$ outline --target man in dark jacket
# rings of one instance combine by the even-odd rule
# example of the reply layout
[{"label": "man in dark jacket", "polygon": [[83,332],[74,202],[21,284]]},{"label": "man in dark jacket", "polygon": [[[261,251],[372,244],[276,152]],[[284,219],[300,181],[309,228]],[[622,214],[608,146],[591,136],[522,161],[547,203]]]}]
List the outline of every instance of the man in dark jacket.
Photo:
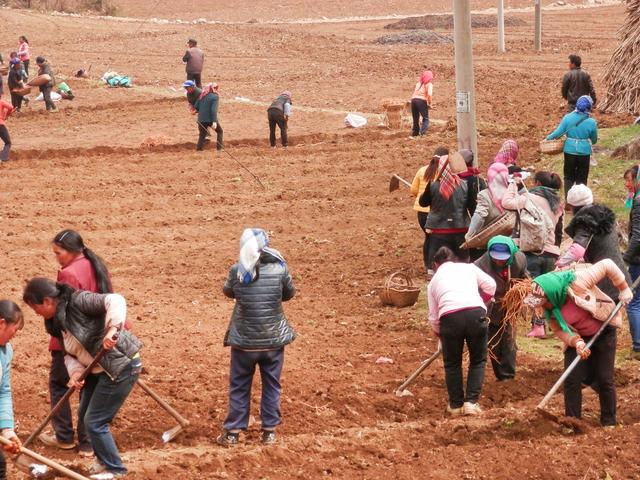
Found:
[{"label": "man in dark jacket", "polygon": [[186,68],[187,80],[192,80],[198,88],[202,88],[201,80],[201,76],[203,69],[204,57],[204,53],[197,45],[197,41],[194,39],[189,39],[187,44],[188,48],[182,59],[186,64]]},{"label": "man in dark jacket", "polygon": [[216,145],[216,150],[221,150],[224,148],[223,139],[223,130],[218,120],[218,113],[219,97],[216,84],[209,84],[204,91],[197,88],[194,81],[188,80],[183,85],[187,93],[187,99],[197,114],[197,120],[199,132],[199,138],[196,146],[196,150],[200,151],[204,149],[204,144],[209,134],[209,129],[215,130],[217,138]]},{"label": "man in dark jacket", "polygon": [[[15,58],[10,61],[10,68],[8,76],[8,88],[11,93],[11,101],[13,106],[17,112],[20,112],[23,100],[23,96],[14,93],[14,89],[23,88],[25,79],[24,77],[21,63],[18,58]],[[25,100],[25,105],[27,104],[26,97]]]},{"label": "man in dark jacket", "polygon": [[58,112],[57,108],[51,98],[51,93],[53,88],[55,84],[55,78],[51,67],[44,57],[39,56],[35,59],[38,66],[38,75],[43,75],[45,74],[51,76],[50,81],[38,88],[42,92],[47,111],[52,112]]},{"label": "man in dark jacket", "polygon": [[286,148],[288,144],[288,138],[287,134],[288,124],[288,120],[292,113],[291,91],[284,91],[274,100],[268,110],[268,116],[270,135],[270,144],[274,149],[276,145],[276,126],[280,127],[282,146]]},{"label": "man in dark jacket", "polygon": [[569,71],[564,76],[562,83],[562,95],[568,104],[568,112],[575,110],[577,101],[581,96],[586,95],[590,96],[595,106],[596,102],[596,93],[593,86],[592,80],[589,74],[581,68],[581,57],[577,55],[573,54],[569,56]]},{"label": "man in dark jacket", "polygon": [[510,323],[504,323],[505,310],[502,304],[503,299],[510,286],[512,280],[528,277],[526,256],[518,248],[510,237],[502,236],[495,236],[487,243],[488,251],[476,261],[475,265],[493,278],[496,282],[495,303],[489,308],[488,315],[490,320],[488,331],[490,356],[494,373],[498,381],[514,379],[516,371],[516,353],[517,349],[513,327]]},{"label": "man in dark jacket", "polygon": [[220,445],[229,446],[239,443],[239,432],[248,428],[251,386],[256,365],[260,368],[262,383],[261,418],[263,443],[270,444],[276,441],[275,428],[281,423],[280,412],[280,380],[284,359],[284,347],[295,339],[295,334],[283,311],[282,302],[290,300],[295,294],[295,288],[285,260],[279,252],[268,247],[268,237],[263,229],[245,229],[241,237],[239,262],[232,266],[223,288],[224,295],[236,300],[230,323],[223,344],[231,347],[231,365],[228,415],[224,422],[224,430],[217,440]]}]

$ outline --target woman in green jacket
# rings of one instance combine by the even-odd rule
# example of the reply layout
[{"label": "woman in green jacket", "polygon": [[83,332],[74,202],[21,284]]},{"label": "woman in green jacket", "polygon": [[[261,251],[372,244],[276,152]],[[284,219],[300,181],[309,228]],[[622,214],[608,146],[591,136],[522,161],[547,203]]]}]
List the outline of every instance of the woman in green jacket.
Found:
[{"label": "woman in green jacket", "polygon": [[554,140],[566,135],[567,137],[564,144],[564,174],[565,196],[574,184],[582,184],[587,185],[592,149],[592,145],[597,143],[598,138],[596,121],[590,115],[593,105],[593,100],[588,95],[583,95],[577,101],[575,110],[564,116],[559,126],[548,136],[546,140]]}]

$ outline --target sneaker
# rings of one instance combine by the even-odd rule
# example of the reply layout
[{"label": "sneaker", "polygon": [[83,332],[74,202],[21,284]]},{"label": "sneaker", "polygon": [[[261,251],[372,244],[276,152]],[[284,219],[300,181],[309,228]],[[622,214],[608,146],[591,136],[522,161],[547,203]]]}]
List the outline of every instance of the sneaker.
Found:
[{"label": "sneaker", "polygon": [[263,430],[262,433],[261,440],[263,444],[267,445],[276,443],[277,438],[274,430]]},{"label": "sneaker", "polygon": [[465,402],[463,406],[464,414],[465,415],[478,415],[482,413],[482,411],[478,403]]},{"label": "sneaker", "polygon": [[459,417],[463,415],[464,415],[464,408],[462,407],[457,408],[453,408],[449,405],[447,405],[447,409],[446,410],[447,414],[451,416],[452,417]]},{"label": "sneaker", "polygon": [[227,447],[237,445],[239,442],[239,432],[231,432],[227,430],[223,430],[223,432],[216,438],[216,442],[220,445]]},{"label": "sneaker", "polygon": [[42,433],[37,437],[44,445],[61,449],[62,450],[70,450],[75,448],[75,443],[67,443],[59,441],[55,435],[46,433]]}]

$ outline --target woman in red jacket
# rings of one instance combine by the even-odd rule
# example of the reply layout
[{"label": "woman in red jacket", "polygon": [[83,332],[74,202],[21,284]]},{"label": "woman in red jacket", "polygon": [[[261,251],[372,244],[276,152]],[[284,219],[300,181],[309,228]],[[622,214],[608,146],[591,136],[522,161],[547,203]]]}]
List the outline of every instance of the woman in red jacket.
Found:
[{"label": "woman in red jacket", "polygon": [[[84,290],[96,293],[113,293],[110,277],[106,266],[100,257],[86,247],[80,234],[73,230],[63,230],[56,235],[53,240],[53,251],[61,267],[56,278],[58,282],[67,284],[78,290]],[[69,380],[69,376],[65,366],[62,342],[56,336],[51,336],[49,346],[52,361],[49,376],[50,405],[54,406],[66,392]],[[52,424],[55,434],[42,433],[38,438],[46,445],[68,450],[75,448],[73,423],[70,406],[68,402],[52,420]],[[78,418],[77,431],[80,455],[89,456],[94,453],[85,430],[82,418]]]}]

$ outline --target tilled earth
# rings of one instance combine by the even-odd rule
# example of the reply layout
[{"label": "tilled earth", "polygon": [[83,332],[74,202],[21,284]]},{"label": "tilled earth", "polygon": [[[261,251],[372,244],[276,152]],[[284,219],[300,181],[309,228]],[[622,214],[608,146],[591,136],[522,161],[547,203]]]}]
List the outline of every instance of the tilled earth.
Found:
[{"label": "tilled earth", "polygon": [[[421,236],[407,191],[387,193],[389,175],[396,172],[409,179],[438,145],[455,146],[453,45],[375,45],[389,21],[292,25],[164,25],[52,16],[22,11],[0,10],[0,20],[30,37],[35,54],[49,57],[60,78],[91,64],[91,80],[68,80],[78,98],[60,105],[61,113],[48,116],[37,101],[9,123],[14,142],[14,160],[1,167],[4,255],[0,260],[2,296],[19,301],[25,280],[36,275],[55,276],[56,268],[49,241],[60,228],[80,229],[89,246],[107,260],[117,290],[127,298],[136,333],[144,340],[145,378],[193,423],[174,443],[163,447],[160,435],[176,423],[140,391],[133,392],[112,429],[135,479],[256,478],[537,478],[639,478],[640,407],[638,363],[622,362],[617,367],[619,427],[610,431],[598,427],[598,398],[585,391],[585,420],[560,425],[538,416],[533,409],[562,371],[562,351],[548,357],[520,354],[517,380],[498,384],[488,369],[481,403],[486,412],[481,418],[446,419],[442,363],[438,359],[410,389],[414,396],[397,399],[393,390],[436,348],[422,307],[395,309],[381,306],[375,291],[389,272],[405,271],[422,281]],[[530,14],[517,14],[525,24],[507,29],[507,55],[495,54],[495,29],[479,29],[474,36],[481,163],[483,167],[505,138],[515,137],[522,146],[522,165],[538,164],[537,141],[555,126],[563,112],[559,86],[569,52],[580,52],[600,91],[601,68],[617,44],[614,33],[624,17],[620,6],[545,13],[545,52],[532,53],[533,31]],[[232,307],[220,288],[237,254],[238,236],[247,226],[262,226],[287,258],[299,295],[284,307],[299,336],[287,350],[279,444],[265,449],[259,442],[258,402],[252,403],[256,420],[237,449],[219,449],[214,441],[226,412],[229,352],[221,344]],[[222,84],[221,120],[229,153],[194,152],[197,130],[178,88],[184,77],[180,60],[185,38],[196,35],[207,52],[206,78]],[[27,310],[27,325],[14,341],[13,393],[22,438],[47,414],[48,343],[41,321]],[[407,132],[379,128],[382,102],[408,100],[416,77],[425,63],[436,72],[434,124],[424,139],[410,140]],[[291,120],[291,147],[268,149],[265,108],[274,95],[285,88],[293,91],[295,113]],[[95,80],[108,69],[133,75],[136,88],[108,89]],[[370,124],[358,132],[343,128],[343,116],[350,111],[367,114]],[[598,114],[600,126],[627,124],[630,116]],[[80,468],[82,464],[72,456],[38,446],[38,450]],[[555,414],[563,411],[560,395],[549,406]],[[257,174],[266,188],[262,189],[239,163]],[[394,358],[393,365],[376,365],[379,355]],[[628,348],[628,332],[623,332],[619,348]],[[4,35],[2,53],[14,47]]]}]

